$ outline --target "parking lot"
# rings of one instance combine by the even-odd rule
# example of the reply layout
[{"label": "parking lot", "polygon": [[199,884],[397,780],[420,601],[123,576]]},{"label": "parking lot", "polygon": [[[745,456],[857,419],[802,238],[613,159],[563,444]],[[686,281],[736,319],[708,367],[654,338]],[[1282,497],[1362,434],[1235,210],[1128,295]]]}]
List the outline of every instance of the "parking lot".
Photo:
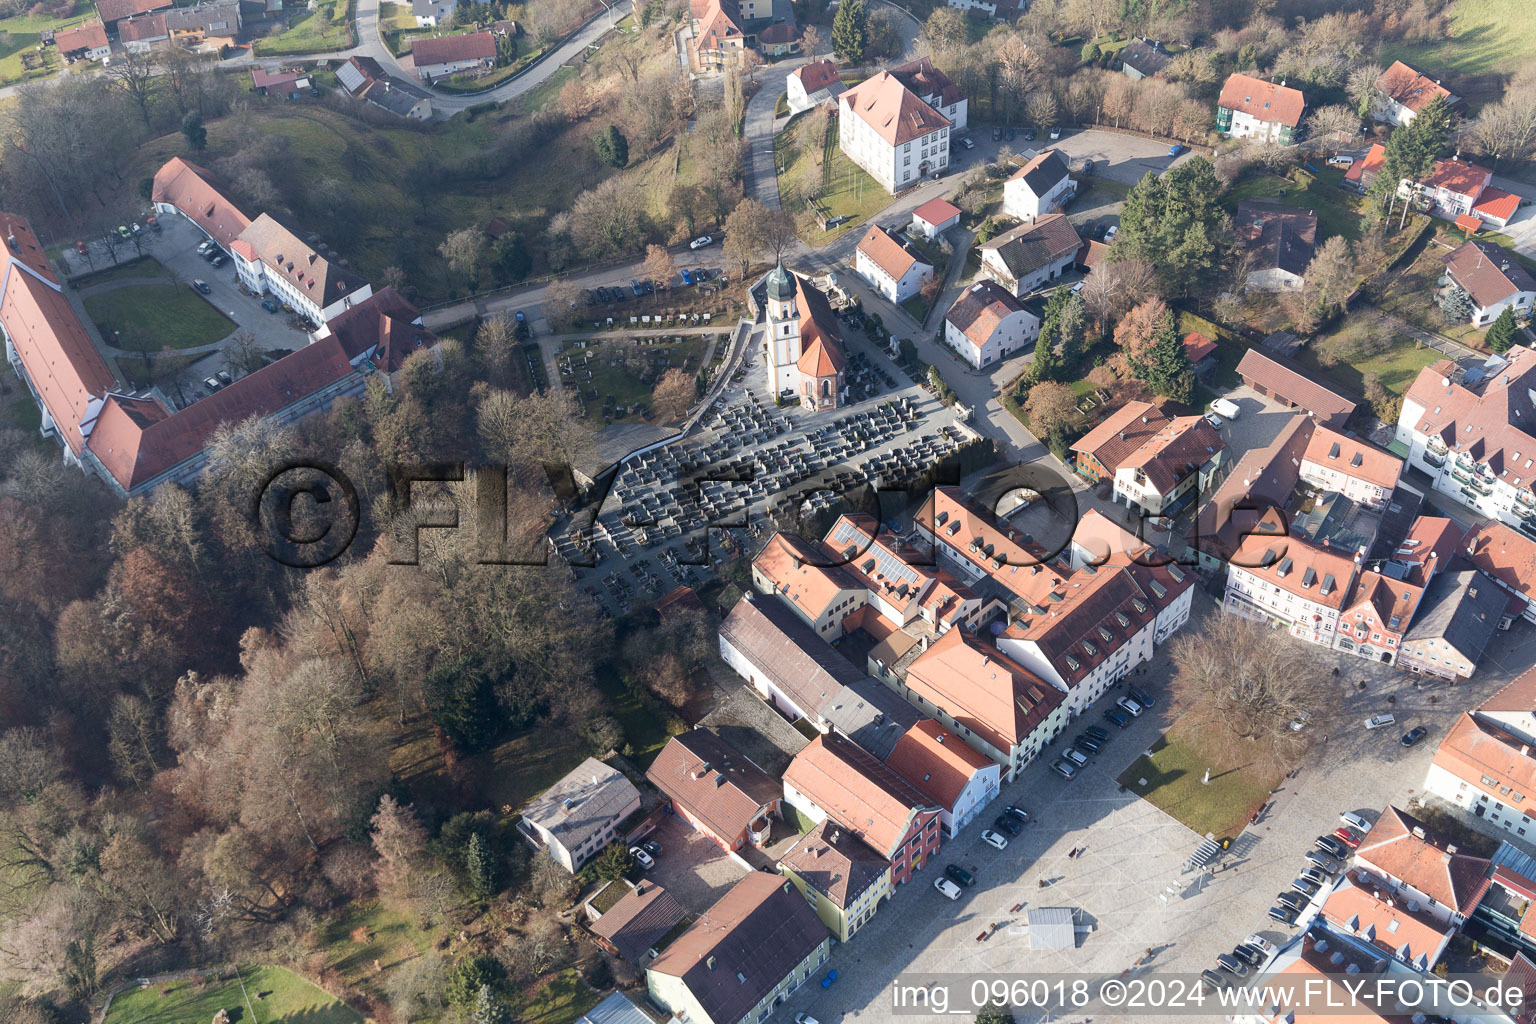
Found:
[{"label": "parking lot", "polygon": [[676,814],[666,814],[655,831],[645,838],[661,843],[662,853],[655,858],[655,866],[645,872],[647,878],[663,886],[691,916],[697,918],[710,908],[728,889],[746,874],[746,869]]},{"label": "parking lot", "polygon": [[[1069,783],[1049,771],[1063,744],[1054,745],[977,818],[984,823],[1010,802],[1025,808],[1034,819],[1004,852],[985,846],[976,823],[941,849],[933,867],[954,863],[972,871],[978,882],[952,904],[932,888],[935,870],[901,891],[850,944],[835,947],[830,964],[841,976],[832,990],[804,989],[791,998],[788,1013],[809,1012],[822,1021],[890,1018],[896,974],[909,984],[970,975],[1067,973],[1097,976],[1196,974],[1251,932],[1281,943],[1295,931],[1267,920],[1267,909],[1300,871],[1313,838],[1336,827],[1341,810],[1374,817],[1389,802],[1403,807],[1420,789],[1436,745],[1459,713],[1509,681],[1536,654],[1536,631],[1523,622],[1497,639],[1474,679],[1455,688],[1418,682],[1393,668],[1315,649],[1320,672],[1338,663],[1344,707],[1334,722],[1314,722],[1316,743],[1293,778],[1283,781],[1264,817],[1244,832],[1209,874],[1183,868],[1201,838],[1166,813],[1122,790],[1114,779],[1170,725],[1166,698],[1124,731],[1110,727],[1111,742]],[[1034,950],[1023,927],[1030,907],[1059,907],[1077,910],[1078,936],[1074,949]],[[1170,668],[1161,654],[1134,682],[1164,699]],[[1153,1015],[1113,1013],[1101,1007],[1063,1019],[1134,1023]],[[1366,716],[1390,710],[1397,716],[1393,727],[1368,732],[1360,725]],[[1416,724],[1429,728],[1428,738],[1410,749],[1399,745],[1400,733]],[[1096,707],[1081,723],[1103,723]],[[943,1020],[936,1012],[910,1019]],[[1222,1020],[1220,1013],[1185,1019]],[[1203,597],[1206,614],[1217,614]]]}]

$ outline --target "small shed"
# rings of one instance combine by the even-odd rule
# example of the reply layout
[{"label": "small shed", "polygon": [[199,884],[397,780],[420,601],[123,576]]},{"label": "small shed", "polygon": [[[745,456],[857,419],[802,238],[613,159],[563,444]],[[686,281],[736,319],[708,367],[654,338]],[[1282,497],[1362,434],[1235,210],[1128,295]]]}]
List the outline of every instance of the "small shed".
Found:
[{"label": "small shed", "polygon": [[1029,945],[1032,950],[1049,950],[1072,949],[1076,945],[1074,918],[1074,911],[1070,908],[1046,908],[1029,908],[1026,913],[1029,930]]}]

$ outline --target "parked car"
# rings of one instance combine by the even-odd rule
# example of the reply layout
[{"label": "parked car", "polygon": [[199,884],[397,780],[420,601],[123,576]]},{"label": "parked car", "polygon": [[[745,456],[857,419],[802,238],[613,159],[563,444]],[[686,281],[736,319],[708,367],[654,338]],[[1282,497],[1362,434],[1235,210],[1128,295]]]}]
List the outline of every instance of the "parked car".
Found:
[{"label": "parked car", "polygon": [[1060,139],[1062,132],[1061,126],[1052,126],[1049,133],[1049,137],[1052,142]]},{"label": "parked car", "polygon": [[648,870],[653,867],[655,862],[647,852],[637,846],[630,848],[630,854],[643,869]]},{"label": "parked car", "polygon": [[204,295],[210,294],[211,289],[207,283],[200,279],[195,279],[192,283],[193,288]]},{"label": "parked car", "polygon": [[653,857],[659,857],[662,853],[662,846],[657,840],[647,840],[638,844],[640,848]]},{"label": "parked car", "polygon": [[1001,126],[994,126],[992,130],[992,137],[994,141],[1001,141],[1003,138],[1003,130]]},{"label": "parked car", "polygon": [[1293,719],[1290,724],[1290,730],[1299,732],[1305,727],[1310,718],[1310,712],[1303,711],[1298,714],[1297,718]]},{"label": "parked car", "polygon": [[1027,812],[1016,806],[1010,805],[1005,808],[1005,813],[1017,819],[1022,823],[1026,823],[1030,820]]},{"label": "parked car", "polygon": [[83,240],[77,240],[75,244],[75,251],[81,255],[88,255],[88,248],[86,244]]},{"label": "parked car", "polygon": [[1186,152],[1186,147],[1180,144],[1171,145],[1167,155],[1171,158],[1176,158]]},{"label": "parked car", "polygon": [[206,256],[209,251],[214,247],[214,243],[210,240],[204,239],[196,248],[196,253],[200,256]]},{"label": "parked car", "polygon": [[1351,812],[1342,812],[1339,816],[1339,820],[1344,824],[1363,834],[1369,832],[1373,824],[1361,816]]},{"label": "parked car", "polygon": [[941,877],[934,880],[934,888],[950,900],[956,900],[961,894],[961,889],[952,881],[945,877]]},{"label": "parked car", "polygon": [[1326,164],[1331,167],[1338,167],[1347,169],[1352,167],[1355,161],[1353,156],[1339,154],[1335,154],[1327,159]]},{"label": "parked car", "polygon": [[156,216],[152,215],[146,217],[145,221],[146,225],[156,233],[160,233],[162,229],[161,225]]},{"label": "parked car", "polygon": [[1065,778],[1070,780],[1074,778],[1076,773],[1076,766],[1064,760],[1058,760],[1052,764],[1052,769]]},{"label": "parked car", "polygon": [[1006,128],[1005,133],[1005,137],[1007,141],[1013,141],[1015,137],[1016,133],[1015,129],[1011,126]]},{"label": "parked car", "polygon": [[1228,420],[1235,420],[1240,417],[1241,409],[1235,402],[1225,398],[1218,398],[1211,403],[1211,409]]},{"label": "parked car", "polygon": [[713,241],[713,237],[708,235],[695,238],[689,244],[691,250],[697,250],[709,246]]},{"label": "parked car", "polygon": [[1109,740],[1111,734],[1106,730],[1098,726],[1091,725],[1085,727],[1084,732],[1103,743]]},{"label": "parked car", "polygon": [[956,883],[966,887],[971,887],[975,885],[975,878],[967,871],[956,865],[950,864],[945,866],[945,875]]},{"label": "parked car", "polygon": [[1133,717],[1139,717],[1143,712],[1143,708],[1134,699],[1127,697],[1123,697],[1116,701],[1116,706]]},{"label": "parked car", "polygon": [[211,376],[202,382],[205,388],[207,388],[210,394],[221,389],[223,385],[217,378]]},{"label": "parked car", "polygon": [[1070,285],[1069,292],[1074,295],[1080,294],[1084,288],[1086,282],[1080,280]]},{"label": "parked car", "polygon": [[1073,744],[1075,748],[1082,751],[1087,754],[1091,754],[1099,752],[1102,748],[1101,742],[1085,734],[1080,734],[1074,738]]},{"label": "parked car", "polygon": [[1022,138],[1026,141],[1034,141],[1037,137],[1036,132],[1032,129],[1025,129],[1022,134]]},{"label": "parked car", "polygon": [[1131,723],[1131,717],[1117,707],[1111,706],[1105,710],[1103,717],[1112,722],[1121,728],[1127,728]]},{"label": "parked car", "polygon": [[690,270],[686,268],[680,270],[680,275],[682,282],[685,286],[691,286],[694,282],[692,274]]},{"label": "parked car", "polygon": [[645,293],[644,287],[642,285],[637,279],[630,282],[630,289],[635,297],[643,297]]},{"label": "parked car", "polygon": [[263,299],[261,303],[262,307],[268,312],[275,315],[279,310],[277,304],[270,299]]},{"label": "parked car", "polygon": [[974,142],[968,137],[962,137],[960,140],[961,143],[967,150],[974,149]]},{"label": "parked car", "polygon": [[817,1019],[806,1013],[801,1012],[796,1014],[795,1019],[795,1024],[821,1024]]},{"label": "parked car", "polygon": [[1095,168],[1094,160],[1090,159],[1083,159],[1082,172],[1086,176],[1093,176]]},{"label": "parked car", "polygon": [[1217,970],[1207,969],[1200,974],[1201,982],[1212,991],[1232,988],[1232,983],[1228,976]]},{"label": "parked car", "polygon": [[1129,695],[1144,708],[1152,708],[1155,704],[1155,698],[1146,690],[1136,686],[1132,685],[1128,687]]},{"label": "parked car", "polygon": [[1217,965],[1220,970],[1239,976],[1245,976],[1248,972],[1248,966],[1231,954],[1222,954],[1217,957]]},{"label": "parked car", "polygon": [[1304,856],[1314,867],[1330,876],[1336,873],[1337,865],[1334,859],[1322,850],[1310,849],[1304,852]]},{"label": "parked car", "polygon": [[1253,933],[1246,936],[1243,940],[1243,944],[1256,948],[1267,954],[1274,951],[1274,945],[1262,936],[1256,933]]},{"label": "parked car", "polygon": [[1427,736],[1428,729],[1422,726],[1418,726],[1410,730],[1402,736],[1400,741],[1402,746],[1406,747],[1410,747],[1415,745]]},{"label": "parked car", "polygon": [[999,830],[1005,832],[1012,837],[1017,837],[1022,831],[1022,825],[1009,815],[1004,814],[997,816],[994,820],[994,827]]},{"label": "parked car", "polygon": [[712,273],[708,268],[693,268],[692,273],[696,281],[701,282],[705,282],[711,279]]},{"label": "parked car", "polygon": [[981,832],[981,837],[984,842],[998,850],[1005,850],[1008,844],[1008,839],[995,831],[988,829]]},{"label": "parked car", "polygon": [[1318,837],[1314,842],[1315,847],[1335,858],[1342,859],[1348,856],[1349,848],[1332,835],[1324,835]]},{"label": "parked car", "polygon": [[1297,878],[1315,883],[1320,887],[1329,881],[1329,877],[1326,873],[1314,866],[1306,867]]},{"label": "parked car", "polygon": [[1321,887],[1318,883],[1299,877],[1291,883],[1293,889],[1302,893],[1309,897],[1315,895]]},{"label": "parked car", "polygon": [[129,226],[132,235],[137,236],[141,235],[143,231],[142,227],[137,222],[133,222]]},{"label": "parked car", "polygon": [[1104,234],[1104,240],[1106,244],[1113,242],[1118,232],[1118,224],[1111,224],[1106,230]]},{"label": "parked car", "polygon": [[1288,890],[1278,894],[1276,898],[1278,904],[1288,907],[1298,912],[1305,907],[1308,901],[1307,897],[1293,890]]},{"label": "parked car", "polygon": [[225,255],[221,254],[215,254],[210,260],[210,264],[212,268],[217,269],[221,267],[226,261]]},{"label": "parked car", "polygon": [[228,386],[233,382],[233,378],[229,372],[225,370],[220,370],[215,375],[223,385]]},{"label": "parked car", "polygon": [[1358,836],[1350,829],[1342,826],[1334,831],[1333,836],[1350,849],[1354,849],[1358,847],[1362,838]]},{"label": "parked car", "polygon": [[1232,950],[1232,955],[1250,966],[1258,966],[1262,964],[1267,955],[1265,950],[1246,943],[1240,943]]},{"label": "parked car", "polygon": [[1067,760],[1079,767],[1087,766],[1088,760],[1087,756],[1080,751],[1071,747],[1067,747],[1063,752],[1063,757]]},{"label": "parked car", "polygon": [[1395,723],[1395,716],[1391,713],[1381,713],[1369,717],[1364,722],[1364,727],[1368,730],[1373,730],[1387,726]]},{"label": "parked car", "polygon": [[131,239],[132,235],[126,225],[118,225],[117,232],[120,237],[124,239]]},{"label": "parked car", "polygon": [[1272,920],[1287,925],[1295,925],[1298,916],[1297,912],[1288,907],[1282,906],[1272,906],[1268,911],[1267,916]]},{"label": "parked car", "polygon": [[1223,424],[1223,420],[1214,412],[1208,411],[1202,417],[1213,427],[1219,429]]},{"label": "parked car", "polygon": [[646,295],[654,294],[655,288],[654,283],[648,279],[640,281],[640,283]]},{"label": "parked car", "polygon": [[521,323],[527,322],[524,311],[519,309],[515,311],[515,316],[516,322]]}]

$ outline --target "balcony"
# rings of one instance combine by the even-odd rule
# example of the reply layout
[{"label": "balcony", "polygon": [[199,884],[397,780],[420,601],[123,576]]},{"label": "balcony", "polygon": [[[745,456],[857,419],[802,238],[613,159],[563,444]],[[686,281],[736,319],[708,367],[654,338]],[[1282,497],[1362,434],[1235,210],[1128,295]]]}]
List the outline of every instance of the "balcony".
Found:
[{"label": "balcony", "polygon": [[1423,461],[1428,465],[1437,469],[1443,468],[1445,461],[1443,455],[1435,453],[1427,449],[1423,454]]},{"label": "balcony", "polygon": [[1527,490],[1519,490],[1516,494],[1516,501],[1527,506],[1536,507],[1536,496]]}]

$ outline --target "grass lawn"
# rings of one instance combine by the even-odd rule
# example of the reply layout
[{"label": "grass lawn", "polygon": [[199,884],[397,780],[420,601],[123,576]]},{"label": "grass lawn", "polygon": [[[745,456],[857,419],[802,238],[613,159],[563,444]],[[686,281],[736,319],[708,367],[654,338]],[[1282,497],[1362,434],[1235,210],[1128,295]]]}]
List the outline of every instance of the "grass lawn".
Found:
[{"label": "grass lawn", "polygon": [[513,1006],[513,1015],[520,1024],[565,1024],[580,1017],[603,998],[603,993],[595,992],[584,982],[574,968],[568,968],[546,982],[535,983],[531,990],[524,990],[520,1003]]},{"label": "grass lawn", "polygon": [[172,354],[152,353],[152,369],[146,370],[143,358],[137,354],[114,357],[121,375],[133,386],[142,388],[159,385],[172,392],[169,384],[184,368],[201,359],[207,358],[207,354]]},{"label": "grass lawn", "polygon": [[1228,210],[1235,213],[1239,200],[1266,199],[1279,201],[1285,205],[1312,210],[1318,218],[1320,242],[1330,236],[1340,233],[1352,241],[1360,237],[1363,228],[1362,213],[1366,200],[1337,188],[1344,172],[1333,169],[1326,169],[1314,178],[1303,171],[1296,172],[1302,180],[1298,181],[1262,172],[1248,175],[1237,182],[1227,191],[1224,200]]},{"label": "grass lawn", "polygon": [[541,56],[546,51],[541,47],[535,47],[524,51],[520,48],[517,58],[511,63],[497,68],[488,73],[477,77],[454,75],[445,81],[439,80],[433,84],[449,91],[470,93],[488,90],[511,78],[525,69]]},{"label": "grass lawn", "polygon": [[808,834],[817,825],[797,808],[786,801],[780,805],[784,813],[786,822],[792,825],[802,835]]},{"label": "grass lawn", "polygon": [[[1176,725],[1118,777],[1117,782],[1193,829],[1200,836],[1230,837],[1240,832],[1253,812],[1263,803],[1284,773],[1280,771],[1265,772],[1249,765],[1223,766],[1211,763],[1195,745],[1175,736]],[[1208,768],[1212,776],[1209,785],[1201,783]]]},{"label": "grass lawn", "polygon": [[9,428],[21,430],[31,433],[39,432],[41,425],[41,412],[23,387],[19,392],[13,387],[11,396],[0,406],[0,429]]},{"label": "grass lawn", "polygon": [[541,110],[557,101],[560,92],[568,81],[579,76],[578,69],[571,65],[563,65],[540,84],[522,95],[517,102],[525,112],[531,113]]},{"label": "grass lawn", "polygon": [[150,256],[128,262],[123,262],[116,266],[104,265],[103,269],[89,273],[78,281],[79,287],[86,288],[116,281],[154,279],[172,280],[172,276],[165,266]]},{"label": "grass lawn", "polygon": [[[1362,356],[1350,352],[1350,343],[1362,333],[1366,325],[1357,319],[1347,319],[1337,330],[1316,340],[1300,352],[1300,361],[1323,375],[1330,376],[1347,388],[1358,394],[1363,390],[1363,378],[1366,373],[1374,372],[1386,389],[1394,394],[1403,394],[1417,377],[1420,370],[1443,357],[1433,349],[1418,345],[1411,337],[1397,336],[1392,339],[1392,347],[1383,352]],[[1333,366],[1324,366],[1318,359],[1319,349],[1334,355],[1338,360]]]},{"label": "grass lawn", "polygon": [[91,4],[78,0],[70,14],[58,19],[45,13],[34,14],[26,13],[0,20],[0,66],[0,85],[8,85],[50,76],[64,65],[55,48],[50,46],[38,53],[37,46],[43,29],[58,30],[75,26],[95,15]]},{"label": "grass lawn", "polygon": [[350,0],[321,0],[319,7],[332,11],[332,21],[329,28],[322,28],[318,11],[291,14],[288,28],[253,42],[253,52],[258,56],[276,56],[342,49],[352,46],[352,35],[350,30],[351,8]]},{"label": "grass lawn", "polygon": [[215,343],[235,330],[234,323],[188,287],[170,283],[126,287],[84,297],[84,306],[106,341],[111,344],[114,331],[136,327],[149,332],[162,346],[180,349]]},{"label": "grass lawn", "polygon": [[184,1024],[189,1021],[208,1021],[221,1009],[229,1010],[231,1019],[250,1024],[363,1024],[361,1015],[297,975],[283,968],[261,967],[241,970],[244,987],[234,977],[224,980],[170,982],[132,990],[115,998],[103,1024]]},{"label": "grass lawn", "polygon": [[[1486,328],[1475,327],[1469,323],[1450,324],[1445,321],[1435,301],[1438,280],[1445,272],[1445,258],[1449,251],[1436,244],[1429,244],[1408,267],[1398,273],[1383,293],[1378,306],[1426,330],[1440,334],[1475,348],[1482,348]],[[1460,239],[1449,239],[1451,245],[1459,244]]]},{"label": "grass lawn", "polygon": [[1381,48],[1383,64],[1400,59],[1433,74],[1445,70],[1469,74],[1502,73],[1536,58],[1536,21],[1522,5],[1504,0],[1455,0],[1448,8],[1450,19],[1450,38],[1442,41],[1419,43],[1388,43]]},{"label": "grass lawn", "polygon": [[420,928],[416,915],[397,910],[381,902],[348,904],[342,912],[326,922],[322,934],[322,945],[329,965],[337,970],[352,984],[368,987],[378,987],[380,977],[371,968],[376,959],[385,972],[417,956],[431,951],[447,926],[440,923],[432,928]]},{"label": "grass lawn", "polygon": [[673,733],[674,728],[680,731],[684,727],[682,721],[671,715],[652,698],[626,687],[615,671],[609,666],[597,672],[597,684],[624,733],[625,740],[633,749],[632,760],[642,769],[647,769]]},{"label": "grass lawn", "polygon": [[814,177],[819,145],[823,169],[821,179],[823,183],[816,198],[816,206],[829,220],[840,217],[850,218],[830,231],[820,231],[810,214],[810,204],[797,199],[785,207],[800,220],[803,240],[812,245],[824,244],[853,230],[888,204],[892,196],[869,175],[844,155],[837,145],[838,129],[836,116],[829,120],[825,141],[809,138],[811,119],[803,114],[774,138],[776,165],[784,168],[780,181],[803,181]]}]

